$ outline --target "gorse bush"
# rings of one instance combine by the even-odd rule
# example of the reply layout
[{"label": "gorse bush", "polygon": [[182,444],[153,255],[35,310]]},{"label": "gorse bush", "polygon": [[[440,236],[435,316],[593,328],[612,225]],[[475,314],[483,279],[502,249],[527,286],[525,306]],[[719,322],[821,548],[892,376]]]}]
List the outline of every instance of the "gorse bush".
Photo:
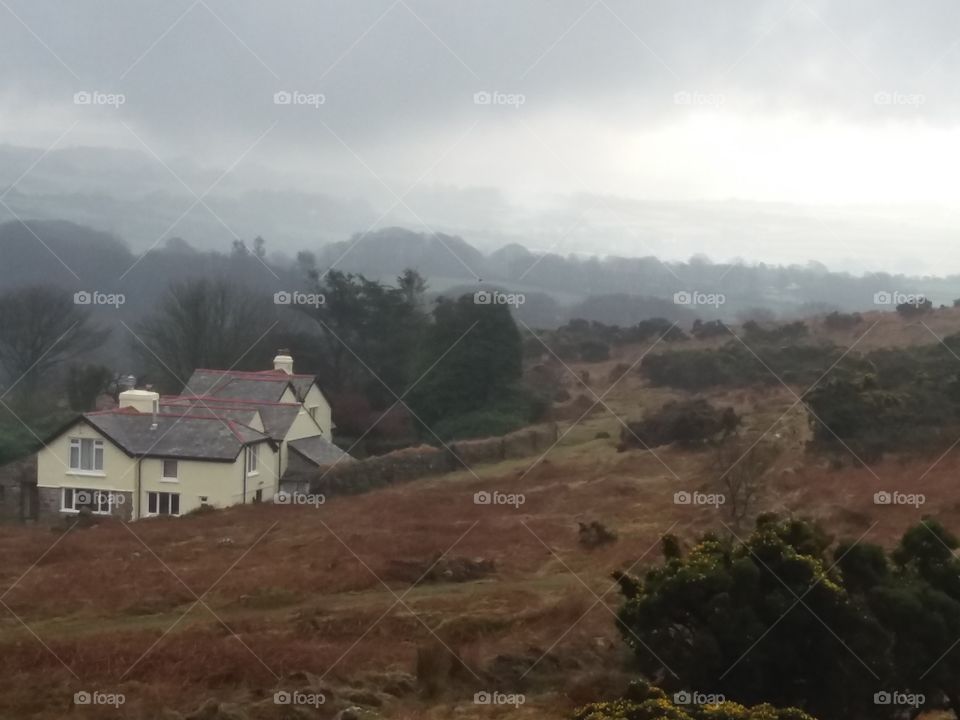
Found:
[{"label": "gorse bush", "polygon": [[685,447],[694,447],[726,436],[735,431],[741,420],[730,406],[720,410],[701,398],[687,401],[670,402],[648,417],[638,422],[628,422],[621,430],[621,449],[632,447],[650,448],[676,442]]},{"label": "gorse bush", "polygon": [[754,320],[749,320],[742,325],[745,338],[748,342],[770,343],[795,341],[808,335],[809,329],[803,321],[796,321],[782,325],[770,327],[761,324]]},{"label": "gorse bush", "polygon": [[863,321],[862,315],[858,312],[850,313],[842,313],[837,311],[833,311],[824,317],[824,325],[827,329],[834,330],[848,330],[860,325]]},{"label": "gorse bush", "polygon": [[625,698],[617,701],[592,704],[578,711],[574,716],[574,720],[816,720],[809,715],[795,708],[778,709],[766,704],[749,708],[732,702],[722,701],[711,705],[676,704],[664,691],[641,681],[632,684]]},{"label": "gorse bush", "polygon": [[729,337],[732,331],[720,320],[715,320],[706,322],[696,319],[693,324],[691,334],[696,338],[702,340],[717,337]]},{"label": "gorse bush", "polygon": [[[932,520],[910,529],[889,557],[882,547],[861,543],[842,542],[830,552],[831,541],[816,524],[764,515],[744,543],[707,534],[684,558],[673,541],[664,555],[664,564],[640,579],[616,573],[625,601],[619,615],[623,637],[634,650],[642,672],[649,677],[664,677],[669,691],[696,689],[749,705],[766,702],[779,706],[796,706],[825,720],[860,720],[898,717],[902,707],[874,704],[875,693],[895,691],[928,698],[927,710],[943,698],[952,710],[960,711],[960,653],[953,650],[960,633],[960,561],[952,555],[958,541]],[[604,717],[684,717],[680,715],[612,714]]]}]

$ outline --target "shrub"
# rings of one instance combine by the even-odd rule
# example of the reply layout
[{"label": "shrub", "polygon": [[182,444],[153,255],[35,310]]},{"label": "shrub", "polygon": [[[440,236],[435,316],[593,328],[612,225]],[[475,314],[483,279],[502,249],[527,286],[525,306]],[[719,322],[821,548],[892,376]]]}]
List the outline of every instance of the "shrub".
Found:
[{"label": "shrub", "polygon": [[709,339],[715,337],[729,337],[730,331],[726,325],[720,320],[714,320],[703,323],[700,319],[696,319],[693,324],[691,334],[698,339]]},{"label": "shrub", "polygon": [[809,329],[805,323],[800,320],[774,327],[762,326],[753,319],[744,323],[742,327],[745,335],[745,339],[749,342],[771,343],[795,341],[808,335]]},{"label": "shrub", "polygon": [[777,709],[769,705],[762,705],[751,708],[725,701],[710,705],[697,705],[686,702],[691,695],[682,691],[675,694],[672,701],[664,691],[643,681],[638,681],[632,684],[625,698],[614,702],[596,703],[580,709],[574,716],[574,720],[815,720],[811,716],[795,708]]},{"label": "shrub", "polygon": [[848,330],[853,328],[862,323],[863,319],[861,314],[857,312],[851,313],[841,313],[837,311],[833,311],[824,317],[824,326],[830,330]]},{"label": "shrub", "polygon": [[741,421],[731,406],[722,410],[715,408],[704,399],[670,402],[666,404],[657,412],[639,422],[629,422],[621,430],[621,449],[632,447],[643,447],[650,448],[675,442],[687,447],[701,445],[714,439],[719,436],[725,437],[735,430]]},{"label": "shrub", "polygon": [[896,310],[901,316],[906,318],[913,317],[929,313],[932,309],[932,301],[928,299],[923,299],[917,302],[907,302],[896,305]]},{"label": "shrub", "polygon": [[479,410],[439,421],[432,428],[438,437],[445,442],[453,440],[492,437],[505,435],[528,424],[523,416],[509,413],[498,410]]},{"label": "shrub", "polygon": [[616,542],[618,538],[618,534],[599,521],[593,521],[589,523],[579,523],[579,542],[583,548],[592,549]]},{"label": "shrub", "polygon": [[[873,704],[874,693],[892,688],[945,700],[954,711],[960,710],[960,655],[949,653],[960,632],[960,561],[953,554],[958,541],[934,521],[925,521],[907,531],[889,557],[883,548],[859,541],[841,542],[829,553],[831,540],[816,523],[765,516],[758,517],[754,531],[744,543],[708,534],[683,558],[674,545],[661,566],[648,572],[642,580],[620,573],[614,575],[626,600],[619,614],[622,636],[635,651],[640,671],[649,677],[664,676],[677,688],[704,688],[742,703],[768,702],[783,706],[795,705],[826,720],[897,718],[903,708]],[[620,713],[593,718],[671,718],[683,716]]]},{"label": "shrub", "polygon": [[587,362],[600,362],[608,360],[610,356],[610,349],[608,345],[604,343],[595,341],[586,341],[579,344],[579,352],[580,360]]}]

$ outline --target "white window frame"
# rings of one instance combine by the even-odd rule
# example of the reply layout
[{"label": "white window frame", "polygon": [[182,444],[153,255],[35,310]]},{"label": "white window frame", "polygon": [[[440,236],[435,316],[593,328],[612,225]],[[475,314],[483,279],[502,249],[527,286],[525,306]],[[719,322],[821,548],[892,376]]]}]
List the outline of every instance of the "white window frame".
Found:
[{"label": "white window frame", "polygon": [[[161,481],[166,482],[179,482],[179,461],[174,459],[166,459],[160,461],[161,465]],[[174,475],[167,475],[167,463],[172,463],[174,466]]]},{"label": "white window frame", "polygon": [[[152,517],[162,517],[166,516],[173,517],[180,517],[181,513],[180,500],[181,498],[180,493],[157,491],[148,491],[145,516]],[[177,498],[177,513],[170,512],[164,513],[160,512],[162,501],[161,496],[167,496],[167,502],[169,512],[173,496]],[[153,512],[149,511],[151,496],[155,496],[155,502],[156,510]]]},{"label": "white window frame", "polygon": [[[103,440],[94,438],[70,437],[68,448],[68,474],[77,475],[87,475],[104,476],[105,445]],[[85,443],[90,443],[90,454],[91,468],[83,468],[83,447]],[[74,465],[74,451],[76,451],[76,465]],[[99,468],[97,465],[99,458]]]},{"label": "white window frame", "polygon": [[246,472],[247,476],[254,476],[259,474],[259,445],[249,445],[247,449],[246,468]]},{"label": "white window frame", "polygon": [[[96,496],[101,502],[97,502],[97,509],[90,508],[90,513],[98,515],[111,515],[113,510],[114,506],[119,504],[114,502],[116,493],[104,490],[87,488],[61,487],[61,512],[75,514],[80,512],[80,508],[77,507],[76,501],[78,493],[88,493],[92,496]],[[102,500],[105,495],[106,502],[106,510]]]}]

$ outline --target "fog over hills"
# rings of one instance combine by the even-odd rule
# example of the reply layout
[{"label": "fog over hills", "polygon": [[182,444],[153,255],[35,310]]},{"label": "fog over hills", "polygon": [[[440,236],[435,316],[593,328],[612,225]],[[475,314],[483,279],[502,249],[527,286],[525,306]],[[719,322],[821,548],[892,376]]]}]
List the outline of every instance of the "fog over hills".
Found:
[{"label": "fog over hills", "polygon": [[[501,288],[524,293],[527,301],[518,309],[519,317],[532,326],[552,327],[577,317],[626,326],[654,316],[689,322],[695,317],[735,319],[761,307],[783,318],[833,310],[876,310],[875,293],[921,293],[937,304],[949,304],[960,295],[960,277],[937,278],[882,274],[852,275],[833,272],[819,264],[781,266],[717,263],[700,256],[685,262],[665,262],[655,257],[582,257],[536,252],[516,243],[485,253],[463,238],[444,234],[427,234],[394,226],[326,244],[308,243],[296,249],[313,255],[320,272],[333,268],[390,283],[408,267],[424,275],[433,294],[471,293],[484,288]],[[266,238],[266,259],[232,254],[230,239],[214,250],[195,246],[191,237],[169,239],[146,252],[135,252],[122,237],[65,221],[12,222],[0,225],[0,243],[5,261],[0,266],[0,288],[50,282],[71,292],[84,289],[126,293],[128,300],[120,314],[134,318],[153,305],[172,283],[192,277],[227,275],[254,291],[267,293],[304,287],[307,280],[292,251],[275,251],[271,238]],[[685,305],[674,301],[677,292],[722,296],[722,302]]]}]

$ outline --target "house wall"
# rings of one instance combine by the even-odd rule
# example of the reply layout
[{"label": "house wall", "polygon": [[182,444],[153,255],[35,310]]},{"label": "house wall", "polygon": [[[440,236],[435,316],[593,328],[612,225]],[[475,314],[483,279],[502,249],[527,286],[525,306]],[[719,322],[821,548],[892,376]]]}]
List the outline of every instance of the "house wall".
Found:
[{"label": "house wall", "polygon": [[[89,425],[79,421],[75,426],[40,451],[37,456],[38,518],[42,520],[54,520],[74,513],[62,512],[61,488],[88,489],[114,493],[118,499],[123,498],[114,508],[114,514],[126,519],[142,518],[147,512],[147,492],[167,492],[180,494],[180,513],[184,514],[200,507],[202,497],[207,497],[207,504],[220,507],[254,501],[257,490],[262,490],[264,501],[272,499],[278,488],[276,453],[268,442],[261,443],[257,474],[248,476],[244,495],[244,477],[246,465],[246,450],[242,450],[234,462],[221,462],[178,460],[178,482],[170,482],[162,480],[162,461],[157,458],[145,458],[140,461],[140,491],[137,497],[137,459],[130,457]],[[76,473],[69,470],[69,440],[76,437],[103,439],[104,443],[104,469],[102,473]]]},{"label": "house wall", "polygon": [[[328,440],[332,440],[332,432],[333,428],[331,407],[317,385],[313,383],[302,404],[305,409],[316,407],[316,423],[320,430],[320,434]],[[289,386],[282,396],[279,402],[290,403],[296,403],[300,402]],[[317,434],[315,430],[299,437],[311,436]]]},{"label": "house wall", "polygon": [[[124,518],[131,518],[134,513],[133,501],[136,479],[136,460],[128,456],[103,435],[82,421],[78,421],[73,427],[37,453],[37,482],[39,506],[38,519],[48,520],[74,513],[61,512],[61,488],[88,489],[116,494],[116,498],[124,500],[114,506],[115,513]],[[104,440],[104,469],[102,473],[73,472],[69,468],[69,457],[70,439],[79,437]]]},{"label": "house wall", "polygon": [[332,418],[332,411],[330,405],[315,383],[308,392],[303,404],[308,409],[315,406],[317,408],[315,416],[317,425],[320,427],[320,434],[326,439],[332,441],[332,431],[333,427]]},{"label": "house wall", "polygon": [[205,504],[220,508],[238,504],[254,502],[257,490],[262,490],[263,501],[270,501],[279,488],[276,473],[277,455],[268,443],[261,443],[257,474],[246,476],[246,492],[244,496],[244,476],[246,465],[246,450],[241,451],[234,463],[178,460],[178,480],[174,482],[162,479],[162,463],[160,459],[146,458],[142,460],[140,506],[143,515],[147,513],[148,492],[163,492],[180,494],[180,515],[197,509],[203,504],[202,497],[207,498]]}]

